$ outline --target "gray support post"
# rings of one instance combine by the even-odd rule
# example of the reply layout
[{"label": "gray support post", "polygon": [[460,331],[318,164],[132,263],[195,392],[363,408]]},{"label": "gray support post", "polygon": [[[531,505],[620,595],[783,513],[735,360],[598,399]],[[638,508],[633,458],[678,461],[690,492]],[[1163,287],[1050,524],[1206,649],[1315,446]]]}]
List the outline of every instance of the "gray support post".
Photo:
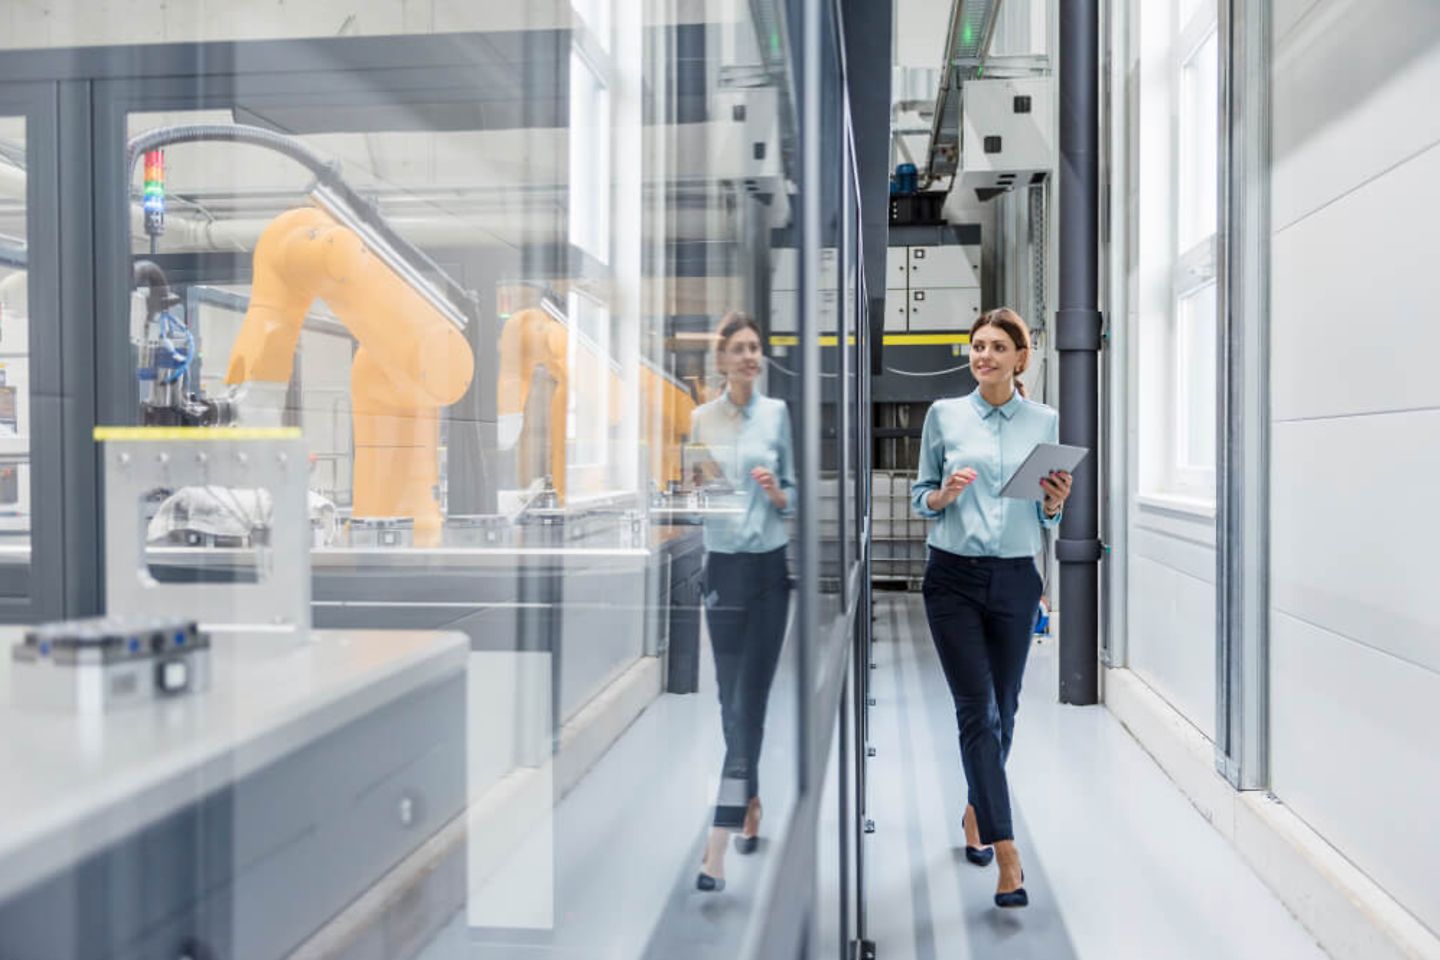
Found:
[{"label": "gray support post", "polygon": [[1220,0],[1220,79],[1218,280],[1217,527],[1217,629],[1216,768],[1238,789],[1262,789],[1268,786],[1269,518],[1269,267],[1270,59],[1271,13],[1265,0]]},{"label": "gray support post", "polygon": [[891,86],[889,64],[892,50],[893,0],[840,0],[844,23],[843,40],[846,53],[846,78],[854,136],[855,159],[859,178],[862,244],[867,256],[863,265],[868,301],[871,375],[882,375],[884,296],[887,265],[885,255],[888,239]]},{"label": "gray support post", "polygon": [[119,340],[105,340],[102,336],[116,311],[108,296],[118,294],[120,304],[128,306],[129,258],[119,251],[113,256],[122,261],[126,279],[109,286],[99,271],[96,246],[118,233],[125,244],[107,249],[129,251],[128,225],[106,220],[116,205],[124,211],[123,144],[105,136],[115,131],[95,118],[94,85],[87,81],[67,80],[58,83],[60,238],[60,319],[58,335],[64,358],[60,375],[62,467],[58,491],[64,510],[60,540],[40,545],[39,549],[59,551],[63,558],[60,615],[73,618],[103,613],[103,515],[101,501],[102,468],[92,430],[103,414],[115,415],[115,396],[104,393],[102,377],[90,374],[107,360],[127,375],[123,383],[134,384],[134,371],[129,362],[128,317],[113,324]]},{"label": "gray support post", "polygon": [[1055,342],[1060,355],[1060,441],[1090,448],[1093,453],[1078,470],[1055,549],[1061,572],[1060,701],[1084,706],[1098,702],[1098,564],[1102,551],[1098,534],[1097,455],[1098,425],[1098,366],[1102,321],[1098,308],[1098,0],[1064,0],[1060,8],[1060,45],[1059,308],[1056,315]]}]

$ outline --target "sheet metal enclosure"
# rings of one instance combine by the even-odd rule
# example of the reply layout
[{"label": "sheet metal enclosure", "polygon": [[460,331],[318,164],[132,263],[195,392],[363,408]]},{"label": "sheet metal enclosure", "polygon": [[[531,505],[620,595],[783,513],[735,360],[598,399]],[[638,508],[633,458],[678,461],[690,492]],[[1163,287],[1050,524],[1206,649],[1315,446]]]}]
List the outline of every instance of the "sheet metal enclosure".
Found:
[{"label": "sheet metal enclosure", "polygon": [[[302,639],[310,630],[310,525],[308,516],[306,450],[298,429],[240,430],[197,428],[96,428],[96,438],[104,443],[106,610],[113,616],[158,616],[191,618],[208,628],[261,627],[293,631]],[[258,549],[259,569],[256,581],[161,583],[150,573],[142,501],[156,490],[177,489],[188,486],[266,490],[271,502],[267,543]]]}]

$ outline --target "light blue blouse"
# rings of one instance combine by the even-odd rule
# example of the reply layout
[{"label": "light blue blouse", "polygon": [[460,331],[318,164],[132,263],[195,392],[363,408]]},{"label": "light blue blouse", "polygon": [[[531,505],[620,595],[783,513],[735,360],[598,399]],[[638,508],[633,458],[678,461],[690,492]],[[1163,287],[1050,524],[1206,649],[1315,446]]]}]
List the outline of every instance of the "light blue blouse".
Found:
[{"label": "light blue blouse", "polygon": [[[783,401],[754,393],[743,408],[731,401],[728,389],[722,396],[697,408],[692,417],[691,442],[705,445],[733,492],[710,497],[707,505],[718,510],[733,509],[735,513],[706,515],[704,523],[706,549],[718,553],[765,553],[785,546],[789,539],[785,519],[793,515],[796,499],[792,432],[788,409]],[[772,471],[788,501],[785,511],[777,509],[750,473],[757,465]]]},{"label": "light blue blouse", "polygon": [[[1042,529],[1057,527],[1061,517],[1046,518],[1042,503],[1000,497],[1001,488],[1037,444],[1058,442],[1058,415],[1053,409],[1015,394],[1000,408],[985,401],[978,389],[968,395],[934,402],[924,421],[917,478],[911,488],[913,508],[919,516],[937,519],[927,540],[930,546],[958,555],[1012,558],[1038,555],[1044,547]],[[964,466],[977,470],[977,479],[951,504],[942,511],[932,510],[925,501],[929,493],[939,489],[948,475]]]}]

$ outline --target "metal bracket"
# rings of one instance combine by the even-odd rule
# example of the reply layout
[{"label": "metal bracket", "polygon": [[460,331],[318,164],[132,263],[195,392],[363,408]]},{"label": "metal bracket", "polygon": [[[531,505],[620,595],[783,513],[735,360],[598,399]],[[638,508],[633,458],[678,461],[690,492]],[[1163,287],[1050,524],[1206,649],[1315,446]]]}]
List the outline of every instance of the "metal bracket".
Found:
[{"label": "metal bracket", "polygon": [[1073,539],[1057,538],[1055,545],[1055,551],[1056,559],[1062,563],[1091,563],[1099,561],[1103,557],[1104,549],[1102,541],[1098,539]]},{"label": "metal bracket", "polygon": [[[298,428],[251,430],[216,428],[96,428],[95,438],[105,443],[105,581],[107,614],[188,618],[209,629],[241,626],[291,631],[304,640],[310,628],[310,551],[312,535],[308,511],[306,450]],[[157,490],[177,491],[185,487],[266,491],[270,498],[270,515],[263,518],[268,541],[252,549],[257,553],[256,581],[163,583],[152,574],[150,563],[159,556],[177,567],[225,573],[236,569],[233,553],[250,552],[252,548],[220,549],[176,546],[150,547],[141,500]]]},{"label": "metal bracket", "polygon": [[1103,344],[1103,331],[1104,323],[1103,314],[1097,310],[1069,308],[1057,310],[1054,334],[1054,344],[1059,351],[1080,351],[1099,352]]}]

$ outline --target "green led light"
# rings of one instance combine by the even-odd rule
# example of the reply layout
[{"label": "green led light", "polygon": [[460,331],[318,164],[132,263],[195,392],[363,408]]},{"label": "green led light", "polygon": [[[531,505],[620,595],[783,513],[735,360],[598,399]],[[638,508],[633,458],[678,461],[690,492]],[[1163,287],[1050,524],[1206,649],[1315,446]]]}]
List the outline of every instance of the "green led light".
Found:
[{"label": "green led light", "polygon": [[772,32],[770,36],[771,51],[778,54],[781,49],[781,40],[778,32]]},{"label": "green led light", "polygon": [[968,46],[973,42],[974,34],[972,25],[968,22],[964,25],[963,32],[963,43]]}]

